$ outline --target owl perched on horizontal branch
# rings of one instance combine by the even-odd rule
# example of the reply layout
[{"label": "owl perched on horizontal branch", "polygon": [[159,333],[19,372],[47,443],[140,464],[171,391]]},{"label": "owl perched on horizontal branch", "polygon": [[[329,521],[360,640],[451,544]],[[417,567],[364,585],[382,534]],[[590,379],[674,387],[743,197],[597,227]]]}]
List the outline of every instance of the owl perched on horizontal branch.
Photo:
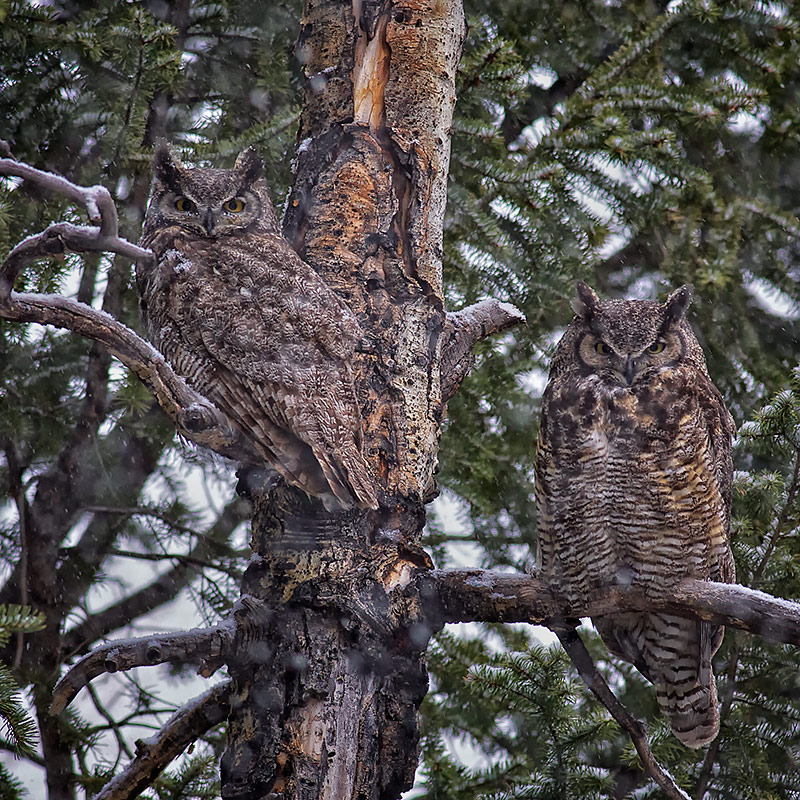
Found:
[{"label": "owl perched on horizontal branch", "polygon": [[350,309],[296,253],[281,235],[259,156],[251,148],[240,154],[233,169],[187,168],[163,145],[158,146],[154,162],[154,181],[140,244],[154,251],[156,263],[136,268],[142,312],[153,341],[178,373],[229,417],[252,442],[266,463],[293,485],[322,500],[329,511],[351,507],[378,508],[377,493],[362,453],[361,415],[354,388],[350,359],[363,333]]},{"label": "owl perched on horizontal branch", "polygon": [[[646,301],[601,301],[589,287],[579,282],[575,316],[556,349],[544,397],[536,467],[540,557],[543,573],[568,602],[578,604],[610,585],[635,586],[654,598],[664,598],[685,577],[732,583],[735,571],[729,543],[732,472],[731,449],[734,423],[708,373],[703,353],[684,315],[691,299],[690,287],[677,289],[664,304]],[[659,613],[634,613],[595,618],[593,622],[611,652],[631,663],[654,684],[660,709],[667,717],[676,736],[688,747],[701,747],[715,738],[719,729],[719,712],[711,658],[722,642],[724,628],[707,622]]]}]

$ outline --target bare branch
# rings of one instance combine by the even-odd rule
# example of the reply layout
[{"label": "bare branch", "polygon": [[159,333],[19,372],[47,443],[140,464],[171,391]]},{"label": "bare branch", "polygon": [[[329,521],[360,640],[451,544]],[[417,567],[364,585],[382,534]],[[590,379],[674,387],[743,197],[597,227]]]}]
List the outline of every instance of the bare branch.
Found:
[{"label": "bare branch", "polygon": [[40,257],[63,253],[67,250],[78,252],[114,252],[137,261],[152,259],[152,253],[119,237],[117,212],[111,194],[102,186],[80,187],[58,175],[41,171],[16,160],[5,158],[0,160],[0,174],[20,177],[82,204],[95,226],[91,227],[62,223],[53,224],[43,232],[27,238],[13,249],[0,269],[0,317],[20,322],[31,322],[65,328],[104,344],[112,354],[139,376],[184,437],[234,459],[261,462],[253,447],[209,401],[193,390],[176,374],[157,351],[134,332],[112,317],[85,304],[59,296],[15,293],[12,288],[21,270]]},{"label": "bare branch", "polygon": [[155,349],[127,327],[110,316],[89,306],[58,296],[11,292],[4,301],[0,293],[0,317],[21,322],[31,322],[65,328],[102,343],[124,364],[137,374],[172,420],[180,434],[188,439],[228,457],[260,463],[263,459],[256,452],[240,431],[236,430],[222,413],[205,398],[187,385],[172,369]]},{"label": "bare branch", "polygon": [[480,570],[437,570],[431,574],[444,622],[484,621],[489,622],[530,622],[536,624],[547,624],[548,620],[600,616],[628,611],[666,611],[681,616],[694,617],[757,634],[771,640],[800,646],[800,604],[781,599],[734,584],[724,584],[687,578],[670,590],[669,597],[651,598],[638,590],[609,587],[581,607],[569,607],[552,592],[540,576]]},{"label": "bare branch", "polygon": [[62,254],[67,250],[75,252],[114,252],[136,261],[149,261],[154,257],[150,251],[133,244],[119,236],[118,218],[113,199],[104,186],[79,187],[61,176],[39,170],[27,164],[8,158],[2,158],[0,162],[0,174],[23,178],[45,189],[61,195],[85,207],[93,226],[80,226],[69,223],[55,223],[42,232],[27,238],[11,250],[0,272],[0,297],[8,295],[20,271],[29,264],[41,257]]},{"label": "bare branch", "polygon": [[229,711],[230,682],[223,682],[191,701],[176,712],[158,733],[146,740],[138,740],[136,744],[137,756],[95,796],[95,800],[126,800],[136,797],[155,780],[175,758],[185,752],[189,745],[213,727],[226,719]]},{"label": "bare branch", "polygon": [[493,299],[479,302],[457,312],[448,313],[445,324],[441,366],[442,399],[445,403],[453,396],[473,365],[474,361],[473,348],[478,341],[526,321],[524,314],[510,304]]},{"label": "bare branch", "polygon": [[188,663],[201,663],[201,674],[207,677],[212,673],[202,667],[206,662],[219,664],[221,655],[231,646],[236,628],[230,623],[224,622],[211,628],[156,635],[111,642],[95,649],[75,664],[56,686],[50,708],[50,714],[55,715],[61,713],[83,687],[100,674],[169,662]]},{"label": "bare branch", "polygon": [[[197,571],[190,565],[213,565],[216,556],[223,555],[227,557],[234,555],[227,543],[233,530],[247,517],[246,504],[235,496],[224,508],[206,533],[199,533],[190,529],[185,531],[197,537],[197,543],[186,556],[175,556],[179,562],[175,567],[159,575],[154,581],[111,605],[88,616],[84,620],[64,634],[62,641],[62,654],[69,655],[85,652],[93,642],[173,599],[191,580]],[[154,509],[136,508],[123,509],[108,507],[84,507],[84,510],[102,511],[106,513],[146,514],[158,517],[173,525],[173,521]],[[167,556],[154,555],[155,559]],[[108,554],[120,554],[119,550]]]},{"label": "bare branch", "polygon": [[577,632],[572,628],[554,625],[552,628],[587,686],[606,708],[619,725],[629,734],[646,772],[664,792],[670,800],[690,800],[689,796],[678,787],[671,775],[663,769],[653,756],[648,744],[643,724],[631,715],[615,696],[602,676],[597,670],[590,655]]}]

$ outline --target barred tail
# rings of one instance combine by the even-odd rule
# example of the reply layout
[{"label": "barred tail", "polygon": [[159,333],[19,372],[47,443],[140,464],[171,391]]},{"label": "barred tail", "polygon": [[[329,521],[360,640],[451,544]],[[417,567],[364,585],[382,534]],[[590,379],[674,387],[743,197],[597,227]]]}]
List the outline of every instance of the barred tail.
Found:
[{"label": "barred tail", "polygon": [[713,673],[709,672],[707,684],[703,684],[693,681],[678,682],[677,680],[669,682],[658,681],[655,686],[658,703],[661,710],[668,718],[674,734],[686,747],[699,748],[707,745],[717,737],[720,723],[716,688]]},{"label": "barred tail", "polygon": [[721,643],[724,629],[707,623],[658,613],[625,615],[610,624],[604,619],[598,627],[602,637],[612,651],[634,664],[654,685],[660,710],[668,719],[676,737],[687,747],[698,748],[708,744],[718,735],[720,723],[716,687],[710,658]]}]

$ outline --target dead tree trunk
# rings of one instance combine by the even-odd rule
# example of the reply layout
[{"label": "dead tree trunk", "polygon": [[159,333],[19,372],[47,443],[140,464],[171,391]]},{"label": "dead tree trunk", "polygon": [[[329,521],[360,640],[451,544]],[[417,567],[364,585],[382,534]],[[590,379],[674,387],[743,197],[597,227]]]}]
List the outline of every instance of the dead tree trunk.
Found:
[{"label": "dead tree trunk", "polygon": [[308,79],[300,131],[295,185],[285,215],[284,231],[297,250],[357,312],[366,335],[355,367],[364,420],[365,453],[382,490],[380,511],[331,514],[301,493],[285,487],[254,497],[253,558],[245,574],[235,656],[228,663],[233,682],[228,748],[221,763],[223,798],[392,799],[411,786],[417,762],[417,709],[428,687],[422,654],[433,629],[410,579],[431,564],[420,544],[426,498],[431,494],[443,411],[440,368],[445,317],[441,285],[442,230],[456,71],[465,29],[460,1],[318,3],[307,1],[298,52]]}]

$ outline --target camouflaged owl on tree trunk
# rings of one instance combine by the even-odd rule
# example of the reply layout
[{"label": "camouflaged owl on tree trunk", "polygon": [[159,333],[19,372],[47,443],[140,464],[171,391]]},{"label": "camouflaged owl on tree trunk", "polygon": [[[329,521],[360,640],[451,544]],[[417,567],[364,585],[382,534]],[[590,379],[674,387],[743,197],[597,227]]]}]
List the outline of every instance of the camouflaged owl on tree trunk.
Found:
[{"label": "camouflaged owl on tree trunk", "polygon": [[[579,603],[607,585],[634,585],[653,598],[664,598],[684,577],[733,582],[734,568],[729,542],[732,471],[731,444],[735,425],[708,373],[703,353],[684,315],[691,298],[690,287],[681,287],[663,304],[646,301],[600,301],[589,287],[579,282],[575,316],[556,349],[544,397],[536,467],[540,557],[543,573],[568,602]],[[722,642],[724,628],[707,622],[660,613],[634,613],[592,619],[609,650],[632,664],[654,684],[658,702],[678,738],[689,747],[701,747],[715,738],[719,729],[719,713],[711,658]]]},{"label": "camouflaged owl on tree trunk", "polygon": [[241,153],[233,169],[187,168],[163,144],[157,148],[154,164],[154,182],[140,244],[154,251],[157,263],[136,269],[142,310],[151,338],[177,372],[219,408],[249,438],[268,464],[289,483],[322,500],[329,510],[354,507],[377,508],[377,494],[362,453],[361,419],[350,363],[363,331],[349,308],[295,252],[281,234],[258,156],[252,148]]}]

